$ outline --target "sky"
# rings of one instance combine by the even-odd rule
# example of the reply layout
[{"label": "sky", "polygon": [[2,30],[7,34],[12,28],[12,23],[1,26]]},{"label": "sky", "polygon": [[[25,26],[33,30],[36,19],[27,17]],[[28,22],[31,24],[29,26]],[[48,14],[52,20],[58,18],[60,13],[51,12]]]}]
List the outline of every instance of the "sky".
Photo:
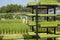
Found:
[{"label": "sky", "polygon": [[3,6],[9,4],[17,4],[21,5],[26,6],[28,2],[35,1],[33,0],[0,0],[0,6]]}]

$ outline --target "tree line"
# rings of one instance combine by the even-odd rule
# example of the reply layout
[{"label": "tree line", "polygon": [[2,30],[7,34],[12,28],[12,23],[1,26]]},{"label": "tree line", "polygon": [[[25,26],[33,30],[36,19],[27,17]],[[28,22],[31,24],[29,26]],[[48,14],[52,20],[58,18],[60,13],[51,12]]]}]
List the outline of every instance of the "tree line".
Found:
[{"label": "tree line", "polygon": [[26,7],[21,6],[23,5],[11,4],[9,5],[8,5],[0,7],[0,13],[9,13],[20,12],[31,12],[31,9],[30,9]]}]

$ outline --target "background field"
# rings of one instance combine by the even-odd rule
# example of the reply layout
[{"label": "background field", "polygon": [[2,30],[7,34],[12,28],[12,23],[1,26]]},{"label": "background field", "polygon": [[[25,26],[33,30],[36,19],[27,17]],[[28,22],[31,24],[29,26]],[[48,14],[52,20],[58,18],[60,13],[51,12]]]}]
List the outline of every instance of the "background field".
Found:
[{"label": "background field", "polygon": [[25,33],[29,31],[29,27],[24,23],[22,23],[22,20],[18,20],[20,19],[16,20],[0,20],[0,34],[14,34]]}]

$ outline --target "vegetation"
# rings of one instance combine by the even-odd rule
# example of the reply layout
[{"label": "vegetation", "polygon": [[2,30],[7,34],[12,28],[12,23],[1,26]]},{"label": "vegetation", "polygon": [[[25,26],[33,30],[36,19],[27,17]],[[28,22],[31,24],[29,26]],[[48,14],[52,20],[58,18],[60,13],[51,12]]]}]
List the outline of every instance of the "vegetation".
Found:
[{"label": "vegetation", "polygon": [[29,27],[24,23],[21,22],[21,20],[0,20],[0,34],[16,34],[23,33],[21,34],[26,33],[29,31]]},{"label": "vegetation", "polygon": [[9,13],[20,12],[31,12],[31,9],[24,7],[21,5],[13,4],[9,4],[11,5],[8,5],[0,7],[0,13]]},{"label": "vegetation", "polygon": [[36,2],[30,2],[26,5],[36,5]]},{"label": "vegetation", "polygon": [[9,39],[13,40],[12,39],[20,38],[24,38],[23,34],[25,34],[29,31],[30,31],[29,27],[24,23],[22,23],[22,20],[18,19],[14,20],[12,19],[6,20],[8,19],[4,20],[0,20],[0,40],[6,39],[7,40],[11,40]]},{"label": "vegetation", "polygon": [[[51,1],[47,0],[38,0],[38,4],[55,4],[59,5],[60,4],[60,0],[49,0]],[[36,2],[28,2],[27,6],[28,5],[36,5]]]},{"label": "vegetation", "polygon": [[[53,22],[55,21],[50,22],[52,21],[43,21],[38,23],[43,26],[44,26],[48,25],[46,26],[54,26],[55,25],[56,27],[59,22],[57,21]],[[35,25],[36,22],[34,20],[33,22],[31,21],[30,20],[29,25]]]},{"label": "vegetation", "polygon": [[9,40],[16,39],[23,38],[25,37],[21,34],[8,34],[10,35],[6,34],[8,35],[2,35],[0,36],[0,40]]},{"label": "vegetation", "polygon": [[[38,16],[57,16],[57,14],[38,14]],[[36,14],[25,14],[28,16],[36,16]]]},{"label": "vegetation", "polygon": [[47,0],[39,0],[39,3],[42,4],[60,4],[60,1],[58,0],[49,0],[51,1]]},{"label": "vegetation", "polygon": [[[11,39],[12,40],[18,38],[24,38],[24,36],[23,35],[27,33],[29,31],[31,31],[28,26],[24,23],[23,24],[21,19],[20,21],[20,13],[21,14],[25,12],[31,12],[31,9],[24,7],[21,5],[13,4],[9,4],[11,5],[8,5],[0,7],[0,29],[1,27],[0,32],[0,40],[4,39],[8,39],[6,40]],[[1,20],[3,18],[6,20]],[[17,14],[18,12],[19,14],[19,15]],[[16,18],[16,20],[13,19]],[[15,14],[16,14],[16,15],[15,16]],[[14,16],[16,17],[13,17]]]},{"label": "vegetation", "polygon": [[[17,5],[17,4],[12,5],[14,4],[6,5],[6,6],[2,6],[2,7],[0,7],[0,13],[3,14],[3,15],[0,15],[0,17],[5,18],[6,20],[0,20],[0,34],[1,35],[0,38],[2,38],[2,39],[13,39],[14,38],[15,39],[15,38],[25,38],[23,37],[23,34],[26,34],[27,33],[31,35],[36,35],[35,31],[36,32],[36,27],[34,27],[34,32],[31,32],[31,30],[29,29],[28,25],[26,25],[25,23],[22,23],[22,20],[19,20],[20,15],[15,15],[13,13],[20,13],[20,12],[22,13],[22,12],[31,12],[31,9],[22,6],[22,5]],[[55,37],[55,36],[58,36],[60,34],[60,32],[57,35],[53,34],[53,32],[51,31],[52,34],[44,34],[44,33],[46,33],[46,28],[38,28],[38,32],[43,32],[43,34],[40,33],[40,34],[37,34],[42,38],[44,37],[45,38],[45,37],[53,37],[53,36]],[[57,24],[60,24],[60,21],[57,21],[55,22],[55,21],[49,21],[47,22],[47,21],[40,21],[38,24],[40,25],[40,27],[42,26],[43,27],[43,26],[57,26]],[[45,2],[48,3],[48,4],[51,3],[52,4],[52,3],[55,3],[57,1],[51,0],[51,1],[45,1],[43,0],[41,1],[41,3],[45,3]],[[56,14],[53,14],[51,15],[51,14],[40,14],[40,15],[38,15],[38,16],[57,16]],[[28,22],[29,25],[36,25],[36,22],[35,21],[33,22],[30,21],[30,22]],[[30,2],[30,3],[28,3],[28,5],[36,5],[36,2]],[[19,19],[13,20],[13,15],[16,16]],[[29,16],[37,16],[34,13],[33,15],[30,14],[28,14]],[[8,13],[4,15],[3,13]],[[48,30],[50,32],[50,30]],[[42,1],[44,1],[42,2]],[[16,34],[18,34],[16,35]],[[10,14],[9,13],[10,13]],[[11,13],[12,13],[12,14]],[[8,20],[7,20],[8,19]],[[15,35],[14,34],[15,34]],[[52,36],[51,35],[52,35]],[[35,38],[36,38],[36,37]]]}]

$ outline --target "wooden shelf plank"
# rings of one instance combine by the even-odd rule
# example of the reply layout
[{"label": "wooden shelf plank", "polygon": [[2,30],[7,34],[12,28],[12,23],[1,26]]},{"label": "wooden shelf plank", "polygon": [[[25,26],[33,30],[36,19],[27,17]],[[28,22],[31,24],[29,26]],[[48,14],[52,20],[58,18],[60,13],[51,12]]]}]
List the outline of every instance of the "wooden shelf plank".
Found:
[{"label": "wooden shelf plank", "polygon": [[24,38],[23,34],[4,34],[0,35],[0,37],[4,37],[1,39],[15,39]]},{"label": "wooden shelf plank", "polygon": [[28,2],[27,5],[36,5],[36,2]]},{"label": "wooden shelf plank", "polygon": [[58,0],[49,0],[51,1],[47,0],[39,0],[39,4],[45,4],[56,5],[60,5],[60,1]]},{"label": "wooden shelf plank", "polygon": [[[56,35],[60,35],[60,32],[56,31]],[[50,33],[54,34],[54,31],[50,31]]]},{"label": "wooden shelf plank", "polygon": [[[38,5],[60,5],[60,1],[59,0],[55,1],[57,0],[49,0],[51,1],[47,0],[39,0],[38,3]],[[36,2],[29,2],[26,4],[31,6],[32,5],[36,5]]]},{"label": "wooden shelf plank", "polygon": [[[44,22],[40,22],[38,23],[40,27],[57,27],[58,22],[56,21],[42,21]],[[35,22],[29,22],[28,25],[31,26],[36,26]]]},{"label": "wooden shelf plank", "polygon": [[37,34],[34,32],[28,32],[28,35],[32,36]]},{"label": "wooden shelf plank", "polygon": [[38,23],[42,26],[40,27],[56,27],[57,25],[57,23],[53,21],[54,22],[42,22]]},{"label": "wooden shelf plank", "polygon": [[[56,14],[38,14],[38,16],[56,16]],[[29,16],[36,16],[36,14],[26,14]]]},{"label": "wooden shelf plank", "polygon": [[[38,33],[38,36],[41,38],[49,38],[60,37],[60,35],[55,34],[51,34],[43,33]],[[36,34],[35,32],[28,32],[28,35],[33,36],[37,35]]]},{"label": "wooden shelf plank", "polygon": [[49,38],[60,37],[60,35],[53,34],[41,33],[39,34],[38,34],[40,38]]}]

